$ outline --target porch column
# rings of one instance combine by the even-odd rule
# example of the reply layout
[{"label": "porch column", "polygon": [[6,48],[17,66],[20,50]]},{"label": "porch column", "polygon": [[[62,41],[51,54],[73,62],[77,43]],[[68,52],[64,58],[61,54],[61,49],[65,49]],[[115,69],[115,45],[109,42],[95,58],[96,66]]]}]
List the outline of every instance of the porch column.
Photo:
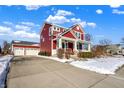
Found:
[{"label": "porch column", "polygon": [[58,43],[58,48],[62,48],[62,40],[63,39],[59,38]]},{"label": "porch column", "polygon": [[88,47],[88,51],[91,51],[91,44],[89,42]]},{"label": "porch column", "polygon": [[74,44],[74,50],[77,51],[77,41],[75,41]]}]

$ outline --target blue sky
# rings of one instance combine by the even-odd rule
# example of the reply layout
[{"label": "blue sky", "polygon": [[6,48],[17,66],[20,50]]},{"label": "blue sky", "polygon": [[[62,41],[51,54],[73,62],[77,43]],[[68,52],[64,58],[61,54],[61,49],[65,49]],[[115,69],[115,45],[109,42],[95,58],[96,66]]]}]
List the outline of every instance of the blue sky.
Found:
[{"label": "blue sky", "polygon": [[96,44],[102,39],[108,39],[112,40],[113,43],[120,43],[122,37],[124,37],[124,6],[118,6],[100,5],[95,6],[95,5],[72,5],[74,6],[68,5],[62,5],[52,6],[54,5],[48,6],[41,6],[35,5],[37,6],[0,6],[0,44],[5,40],[11,42],[11,40],[23,40],[39,42],[40,31],[41,27],[45,21],[49,21],[48,22],[57,24],[62,26],[69,27],[77,23],[81,24],[85,31],[87,33],[91,34],[93,37],[93,43]]}]

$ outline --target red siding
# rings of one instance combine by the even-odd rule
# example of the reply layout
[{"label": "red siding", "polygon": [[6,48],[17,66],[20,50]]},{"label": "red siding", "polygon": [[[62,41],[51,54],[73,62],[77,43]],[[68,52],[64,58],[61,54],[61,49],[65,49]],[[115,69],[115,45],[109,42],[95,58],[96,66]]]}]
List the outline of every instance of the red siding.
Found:
[{"label": "red siding", "polygon": [[13,47],[17,47],[24,48],[39,48],[39,46],[31,46],[27,45],[29,46],[21,45],[13,45]]},{"label": "red siding", "polygon": [[65,34],[62,36],[66,37],[75,39],[75,38],[71,32],[70,31]]},{"label": "red siding", "polygon": [[[51,53],[51,39],[49,35],[49,29],[51,25],[46,23],[45,23],[43,28],[41,32],[41,35],[39,35],[43,37],[40,39],[40,51],[47,52]],[[44,43],[43,41],[44,38]]]},{"label": "red siding", "polygon": [[54,36],[59,35],[57,34],[61,32],[53,31],[53,34]]}]

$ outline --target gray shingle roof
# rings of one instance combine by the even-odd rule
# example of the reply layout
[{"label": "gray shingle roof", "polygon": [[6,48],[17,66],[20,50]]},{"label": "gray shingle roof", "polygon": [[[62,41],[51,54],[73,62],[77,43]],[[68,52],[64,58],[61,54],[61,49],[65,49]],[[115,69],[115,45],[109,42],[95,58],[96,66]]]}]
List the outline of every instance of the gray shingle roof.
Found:
[{"label": "gray shingle roof", "polygon": [[30,45],[34,44],[38,44],[40,43],[36,42],[24,41],[14,40],[13,39],[12,44],[26,44]]}]

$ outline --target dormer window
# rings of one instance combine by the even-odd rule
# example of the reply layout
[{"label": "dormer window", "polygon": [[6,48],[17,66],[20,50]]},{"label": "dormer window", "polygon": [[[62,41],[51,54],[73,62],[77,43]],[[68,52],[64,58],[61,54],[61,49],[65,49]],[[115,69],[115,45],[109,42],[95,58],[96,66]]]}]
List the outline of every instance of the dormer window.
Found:
[{"label": "dormer window", "polygon": [[56,30],[56,27],[54,25],[54,30]]},{"label": "dormer window", "polygon": [[60,28],[55,26],[54,25],[54,29],[52,30],[60,32]]}]

